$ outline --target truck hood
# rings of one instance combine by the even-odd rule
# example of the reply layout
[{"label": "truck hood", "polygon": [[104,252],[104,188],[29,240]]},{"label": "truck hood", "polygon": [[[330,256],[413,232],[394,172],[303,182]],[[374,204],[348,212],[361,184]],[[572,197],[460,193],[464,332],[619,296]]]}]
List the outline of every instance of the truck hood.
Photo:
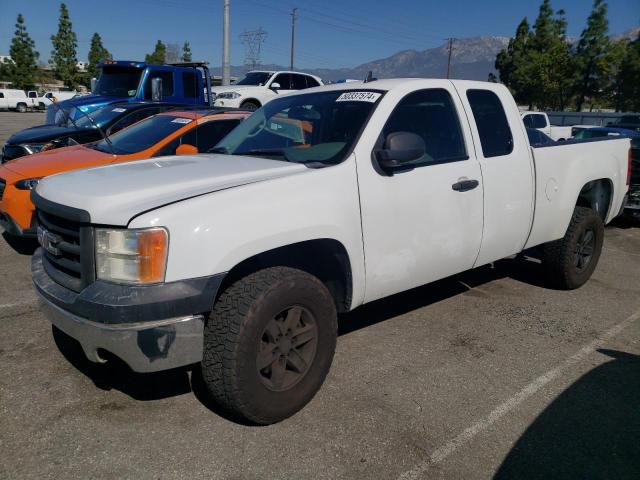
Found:
[{"label": "truck hood", "polygon": [[66,137],[77,131],[75,128],[71,128],[52,125],[41,125],[34,127],[28,128],[20,131],[11,136],[7,141],[7,145],[13,145],[33,143],[45,143],[54,139]]},{"label": "truck hood", "polygon": [[125,101],[129,101],[130,97],[116,97],[97,95],[90,94],[58,102],[56,102],[56,105],[62,107],[89,107],[88,111],[90,111],[97,107],[113,103]]},{"label": "truck hood", "polygon": [[178,201],[216,191],[308,171],[304,165],[253,157],[210,154],[188,156],[164,157],[69,172],[49,177],[40,182],[37,188],[38,195],[53,202],[89,212],[91,223],[126,226],[132,218],[144,212]]}]

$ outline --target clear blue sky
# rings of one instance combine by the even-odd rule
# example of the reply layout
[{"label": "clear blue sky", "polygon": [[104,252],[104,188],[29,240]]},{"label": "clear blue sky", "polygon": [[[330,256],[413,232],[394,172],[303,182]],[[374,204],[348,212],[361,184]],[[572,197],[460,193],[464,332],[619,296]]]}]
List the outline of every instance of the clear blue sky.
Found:
[{"label": "clear blue sky", "polygon": [[[296,68],[353,66],[387,56],[404,49],[422,50],[440,45],[446,37],[466,37],[484,35],[511,36],[520,20],[527,15],[531,23],[535,19],[540,0],[405,0],[383,1],[347,0],[231,0],[231,60],[234,65],[243,64],[244,48],[238,36],[244,31],[261,27],[269,33],[261,53],[263,63],[289,64],[290,8],[298,7]],[[145,53],[151,52],[157,39],[170,43],[183,43],[186,39],[191,43],[194,60],[209,60],[214,67],[220,64],[222,29],[222,0],[67,0],[72,22],[79,39],[79,59],[85,61],[93,32],[100,33],[106,46],[117,59],[143,60]],[[57,29],[59,2],[52,0],[1,0],[0,37],[0,54],[8,54],[17,14],[22,13],[42,59],[48,60],[51,49],[50,37]],[[640,24],[640,0],[609,0],[609,20],[611,33],[621,33]],[[552,0],[552,7],[566,10],[570,36],[579,36],[591,8],[591,0]]]}]

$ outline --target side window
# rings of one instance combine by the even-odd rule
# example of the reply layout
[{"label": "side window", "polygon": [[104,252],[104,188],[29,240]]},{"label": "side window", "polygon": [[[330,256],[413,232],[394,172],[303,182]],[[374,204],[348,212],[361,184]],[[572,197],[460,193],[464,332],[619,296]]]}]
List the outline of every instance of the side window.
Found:
[{"label": "side window", "polygon": [[163,97],[169,97],[174,95],[173,72],[167,71],[152,71],[147,78],[144,89],[145,99],[150,101],[152,97],[151,83],[153,78],[162,78],[162,93]]},{"label": "side window", "polygon": [[424,157],[414,162],[418,165],[427,165],[468,159],[458,116],[450,94],[445,89],[428,89],[414,92],[403,98],[393,111],[383,129],[381,143],[385,140],[388,135],[395,132],[407,132],[414,133],[422,137],[425,143],[426,153]]},{"label": "side window", "polygon": [[276,76],[273,82],[273,83],[277,83],[280,84],[280,89],[288,90],[291,89],[291,75],[289,74],[284,74],[284,73]]},{"label": "side window", "polygon": [[536,114],[529,114],[524,117],[523,121],[526,127],[538,129],[542,128],[546,128],[547,124],[546,120],[544,115]]},{"label": "side window", "polygon": [[483,154],[485,158],[507,155],[513,151],[513,137],[501,101],[495,93],[489,90],[468,90],[467,95],[479,133]]},{"label": "side window", "polygon": [[524,122],[525,127],[530,128],[536,128],[532,125],[534,125],[533,119],[533,115],[528,114],[530,115],[525,115],[523,119],[523,124]]},{"label": "side window", "polygon": [[319,82],[314,79],[314,78],[309,76],[305,76],[306,81],[307,85],[307,88],[310,88],[320,86]]},{"label": "side window", "polygon": [[195,145],[196,145],[200,153],[206,153],[212,148],[240,123],[240,120],[229,120],[217,121],[213,120],[203,124],[194,129],[196,131],[197,137]]},{"label": "side window", "polygon": [[305,76],[296,74],[291,74],[292,82],[291,89],[296,90],[302,90],[307,88],[307,84]]},{"label": "side window", "polygon": [[194,72],[182,72],[183,93],[185,98],[193,98],[197,97],[197,84],[196,77]]},{"label": "side window", "polygon": [[4,95],[4,93],[0,92],[0,98],[5,98]]},{"label": "side window", "polygon": [[31,92],[28,92],[28,97],[31,98],[37,98],[37,92],[33,91],[29,91]]}]

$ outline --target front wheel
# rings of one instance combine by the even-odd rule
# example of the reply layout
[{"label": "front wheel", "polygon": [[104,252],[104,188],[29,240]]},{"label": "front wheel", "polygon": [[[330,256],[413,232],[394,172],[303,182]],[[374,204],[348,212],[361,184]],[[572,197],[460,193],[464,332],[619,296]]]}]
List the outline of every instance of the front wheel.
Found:
[{"label": "front wheel", "polygon": [[565,236],[558,240],[543,245],[543,257],[542,262],[545,269],[549,283],[554,287],[562,289],[575,289],[580,287],[590,278],[596,267],[601,254],[604,238],[604,226],[602,220],[593,209],[583,207],[576,207]]},{"label": "front wheel", "polygon": [[257,102],[251,101],[245,101],[245,102],[241,104],[241,109],[250,111],[254,111],[261,107],[260,106]]},{"label": "front wheel", "polygon": [[334,354],[337,336],[337,316],[335,304],[330,293],[320,280],[304,271],[285,267],[274,267],[261,270],[236,281],[225,290],[217,301],[205,327],[202,372],[208,390],[218,404],[236,416],[255,424],[271,424],[289,417],[304,407],[318,391],[328,373]]}]

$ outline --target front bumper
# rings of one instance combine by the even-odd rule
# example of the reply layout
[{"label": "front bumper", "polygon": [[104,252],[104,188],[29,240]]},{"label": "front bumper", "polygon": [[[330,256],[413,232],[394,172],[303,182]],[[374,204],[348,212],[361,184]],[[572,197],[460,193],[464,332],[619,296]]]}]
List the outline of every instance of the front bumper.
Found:
[{"label": "front bumper", "polygon": [[89,360],[96,362],[104,362],[101,350],[111,353],[129,365],[132,370],[138,372],[160,371],[196,363],[202,360],[204,314],[212,309],[216,294],[225,275],[220,275],[150,286],[124,286],[101,281],[95,281],[78,293],[59,285],[48,274],[43,263],[42,253],[39,249],[32,258],[32,271],[33,281],[44,313],[53,324],[80,343]]}]

